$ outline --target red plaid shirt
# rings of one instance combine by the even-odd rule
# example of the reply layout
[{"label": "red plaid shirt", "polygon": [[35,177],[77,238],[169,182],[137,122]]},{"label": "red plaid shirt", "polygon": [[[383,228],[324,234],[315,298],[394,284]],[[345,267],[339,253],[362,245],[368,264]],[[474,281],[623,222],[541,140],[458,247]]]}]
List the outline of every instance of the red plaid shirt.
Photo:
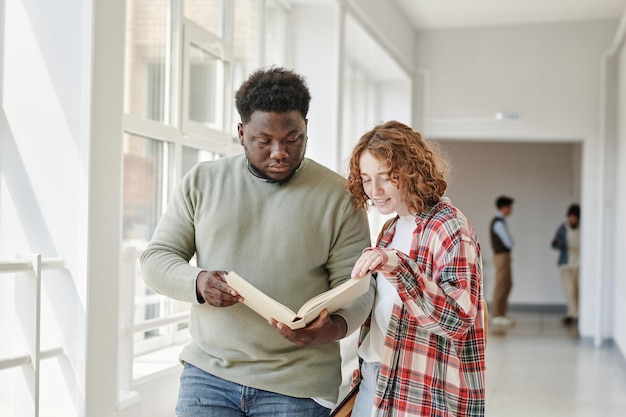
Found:
[{"label": "red plaid shirt", "polygon": [[[402,301],[394,306],[384,344],[384,350],[377,385],[373,416],[426,416],[437,417],[484,416],[485,404],[485,334],[483,305],[482,264],[479,244],[476,233],[464,215],[444,198],[435,207],[417,216],[409,255],[396,251],[397,256],[387,256],[388,252],[376,249],[384,257],[382,270],[387,278],[397,289]],[[377,247],[382,248],[389,246],[395,232],[396,218],[384,232]],[[360,343],[369,330],[371,315],[361,328]]]}]

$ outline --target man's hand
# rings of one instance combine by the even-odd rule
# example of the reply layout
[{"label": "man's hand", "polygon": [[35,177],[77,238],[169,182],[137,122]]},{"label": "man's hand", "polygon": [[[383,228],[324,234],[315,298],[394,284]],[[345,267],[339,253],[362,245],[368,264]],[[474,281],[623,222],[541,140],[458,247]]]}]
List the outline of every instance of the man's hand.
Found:
[{"label": "man's hand", "polygon": [[337,315],[329,315],[327,310],[323,310],[319,317],[305,328],[294,330],[290,329],[288,326],[273,319],[270,319],[269,323],[276,328],[279,333],[286,339],[299,346],[307,346],[327,344],[345,337],[347,330],[347,324],[341,316]]},{"label": "man's hand", "polygon": [[196,278],[196,288],[197,298],[200,303],[206,302],[212,306],[221,307],[227,307],[243,301],[243,299],[234,289],[227,285],[225,277],[228,273],[225,271],[201,271]]}]

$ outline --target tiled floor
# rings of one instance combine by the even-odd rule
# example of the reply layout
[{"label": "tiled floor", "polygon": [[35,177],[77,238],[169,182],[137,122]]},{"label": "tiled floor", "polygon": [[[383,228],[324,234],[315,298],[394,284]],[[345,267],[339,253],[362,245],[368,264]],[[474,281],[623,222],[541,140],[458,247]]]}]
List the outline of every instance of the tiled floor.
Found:
[{"label": "tiled floor", "polygon": [[589,340],[579,338],[576,330],[561,326],[559,314],[515,311],[510,314],[516,320],[516,325],[506,331],[490,326],[486,355],[487,369],[487,398],[486,417],[626,417],[626,361],[612,344],[596,349]]}]

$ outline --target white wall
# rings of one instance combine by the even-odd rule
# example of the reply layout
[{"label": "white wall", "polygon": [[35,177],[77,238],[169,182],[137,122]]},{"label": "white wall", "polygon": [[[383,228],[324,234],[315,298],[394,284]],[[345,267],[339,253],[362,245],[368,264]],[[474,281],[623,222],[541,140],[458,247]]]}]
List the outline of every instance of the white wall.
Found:
[{"label": "white wall", "polygon": [[409,71],[413,71],[414,41],[415,43],[414,29],[406,15],[392,2],[376,0],[338,0],[348,9],[358,16],[359,20],[366,26],[397,61],[402,66]]},{"label": "white wall", "polygon": [[[112,415],[117,412],[119,391],[117,358],[118,316],[118,295],[121,193],[121,132],[125,1],[91,2],[68,0],[62,2],[6,0],[1,2],[4,31],[0,50],[3,64],[1,68],[3,110],[0,119],[1,140],[0,215],[0,259],[10,259],[21,253],[40,253],[44,258],[57,257],[64,260],[66,268],[60,271],[43,271],[43,299],[54,299],[42,318],[42,347],[62,346],[64,356],[45,360],[42,369],[41,412],[95,417]],[[50,329],[58,330],[46,340]]]},{"label": "white wall", "polygon": [[[598,134],[601,58],[611,40],[617,24],[613,20],[596,22],[531,25],[481,28],[420,31],[417,36],[416,53],[416,67],[429,71],[430,81],[429,117],[431,122],[429,134],[435,137],[490,139],[508,139],[568,140],[594,137]],[[522,117],[515,123],[499,123],[493,118],[496,111],[518,112]]]},{"label": "white wall", "polygon": [[314,4],[307,4],[293,8],[292,14],[293,20],[292,24],[294,52],[294,69],[305,76],[312,97],[309,112],[307,156],[332,169],[339,166],[338,147],[336,143],[338,135],[338,127],[337,122],[338,114],[339,62],[340,36],[339,24],[340,18],[340,8],[338,3],[325,1]]},{"label": "white wall", "polygon": [[119,376],[121,367],[118,362],[119,318],[119,283],[127,284],[120,278],[121,263],[122,175],[122,126],[124,79],[125,16],[126,1],[113,1],[92,1],[85,19],[85,86],[85,100],[83,105],[88,114],[84,123],[84,140],[87,145],[81,161],[86,171],[84,186],[88,194],[86,213],[86,252],[85,256],[87,291],[86,303],[87,315],[85,341],[86,349],[85,390],[83,394],[85,399],[85,416],[94,417],[114,415],[120,410],[121,389]]},{"label": "white wall", "polygon": [[[380,103],[382,119],[381,122],[392,120],[396,120],[408,125],[412,125],[412,107],[405,104],[407,103],[411,103],[411,82],[397,81],[395,82],[390,82],[382,83],[380,87],[385,93]],[[355,138],[355,144],[356,142],[357,138]]]},{"label": "white wall", "polygon": [[509,299],[511,305],[564,306],[565,302],[556,264],[558,252],[550,248],[550,243],[558,226],[564,221],[567,208],[572,202],[578,202],[579,144],[557,143],[512,143],[441,140],[439,145],[451,164],[451,171],[448,177],[449,188],[446,194],[468,217],[479,235],[483,256],[485,295],[488,301],[492,300],[494,278],[493,255],[489,238],[489,224],[496,212],[495,199],[502,194],[512,196],[515,200],[513,212],[507,221],[516,246],[512,254],[513,264],[513,289]]},{"label": "white wall", "polygon": [[[626,358],[626,271],[623,266],[624,254],[626,254],[626,243],[623,238],[626,234],[626,194],[623,190],[626,190],[626,75],[626,44],[623,37],[618,39],[621,44],[617,54],[616,71],[619,75],[617,93],[616,112],[617,136],[618,144],[616,153],[618,164],[615,178],[617,184],[615,188],[617,190],[615,198],[616,202],[614,223],[615,237],[613,244],[615,256],[611,258],[613,265],[615,287],[613,297],[615,309],[614,318],[614,340]],[[625,23],[625,17],[621,23]]]},{"label": "white wall", "polygon": [[[87,239],[85,232],[86,196],[83,186],[87,167],[82,163],[85,143],[81,135],[86,114],[83,104],[84,81],[83,16],[86,7],[81,0],[66,1],[62,8],[55,2],[6,0],[0,2],[1,16],[4,29],[0,35],[0,94],[2,101],[0,116],[0,259],[13,259],[17,254],[40,253],[44,258],[59,257],[65,260],[67,269],[59,271],[44,271],[42,304],[54,307],[44,309],[42,346],[63,346],[64,357],[45,360],[42,364],[41,384],[53,381],[63,381],[53,393],[42,393],[41,411],[52,409],[74,412],[74,399],[78,407],[82,406],[81,394],[85,388],[85,340],[75,336],[86,332],[86,303],[85,250]],[[61,296],[64,303],[48,303]]]},{"label": "white wall", "polygon": [[[341,79],[342,28],[341,21],[345,13],[352,13],[374,39],[383,45],[401,67],[409,71],[413,51],[414,33],[409,21],[395,8],[377,1],[319,0],[315,2],[297,2],[292,9],[294,58],[294,69],[305,76],[311,92],[312,98],[309,113],[307,156],[332,169],[342,172],[346,163],[339,153],[337,140],[339,133],[339,126]],[[401,82],[395,83],[389,82],[381,86],[384,91],[384,102],[380,103],[383,120],[396,119],[410,124],[411,106],[401,105],[410,101],[411,92],[406,83]]]}]

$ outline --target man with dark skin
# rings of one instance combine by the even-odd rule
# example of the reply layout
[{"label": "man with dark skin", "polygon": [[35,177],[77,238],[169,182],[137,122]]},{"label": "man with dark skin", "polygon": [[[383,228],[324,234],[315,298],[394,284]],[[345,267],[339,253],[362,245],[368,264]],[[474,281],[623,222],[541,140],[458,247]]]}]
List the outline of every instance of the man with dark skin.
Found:
[{"label": "man with dark skin", "polygon": [[[225,283],[227,271],[234,271],[267,295],[295,310],[312,297],[345,282],[362,250],[370,244],[367,217],[353,205],[345,188],[345,178],[305,157],[307,138],[307,115],[310,95],[303,78],[293,72],[278,67],[253,73],[237,92],[235,98],[241,121],[238,126],[238,137],[245,153],[197,165],[182,179],[142,258],[145,282],[157,291],[170,297],[191,303],[190,342],[179,355],[184,366],[176,410],[178,416],[271,416],[310,417],[327,416],[336,401],[341,378],[341,361],[338,340],[355,331],[366,318],[373,303],[374,287],[365,295],[332,314],[325,311],[304,329],[293,330],[271,318],[269,323],[242,303],[242,297]],[[197,267],[188,263],[195,254]]]},{"label": "man with dark skin", "polygon": [[[284,113],[253,111],[248,124],[238,123],[239,140],[244,149],[250,172],[260,178],[279,183],[287,182],[294,173],[304,158],[307,140],[306,131],[307,120],[296,110]],[[294,330],[272,319],[270,323],[275,327],[284,338],[300,346],[323,344],[343,338],[347,331],[347,324],[340,315],[329,315],[325,309],[318,319],[304,329]],[[228,271],[202,271],[197,277],[197,291],[208,304],[221,307],[232,305],[244,301],[237,292],[227,285],[225,277]]]}]

